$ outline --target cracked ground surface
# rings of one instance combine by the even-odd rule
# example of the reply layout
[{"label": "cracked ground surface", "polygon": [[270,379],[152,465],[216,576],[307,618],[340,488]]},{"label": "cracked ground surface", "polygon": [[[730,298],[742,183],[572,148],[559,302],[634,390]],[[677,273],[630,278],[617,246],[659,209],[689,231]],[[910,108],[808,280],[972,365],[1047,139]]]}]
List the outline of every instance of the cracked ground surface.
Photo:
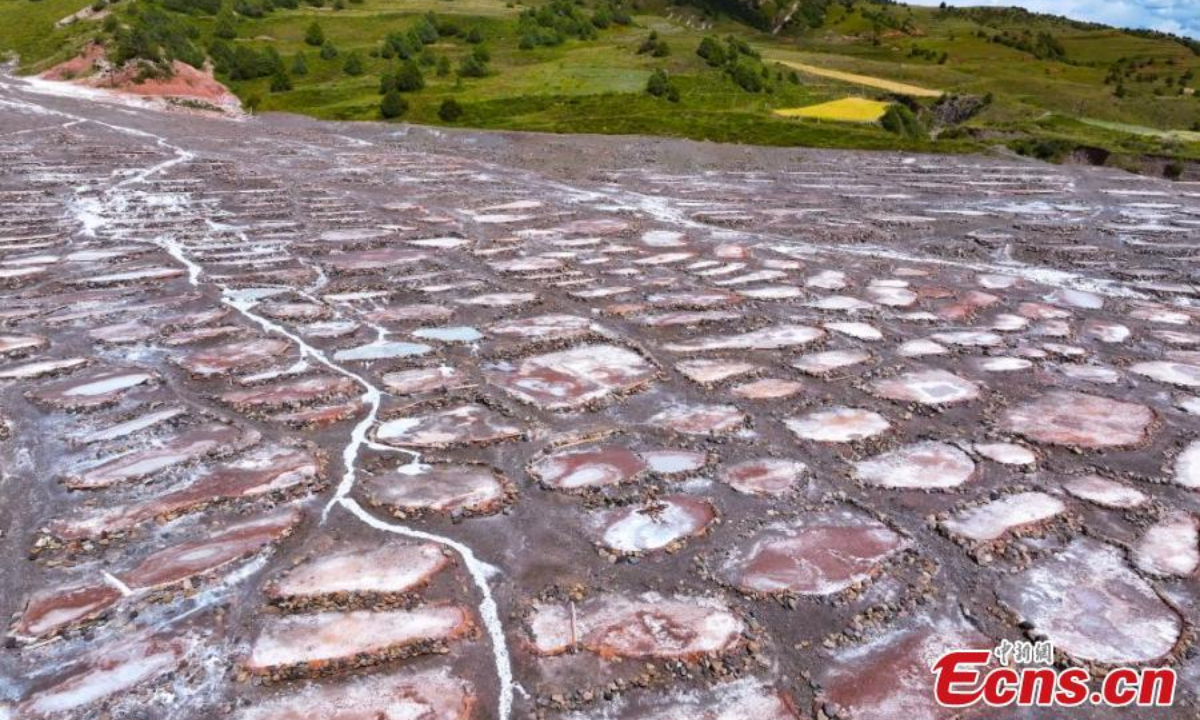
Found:
[{"label": "cracked ground surface", "polygon": [[[503,135],[317,123],[283,116],[231,122],[55,95],[0,77],[0,553],[1,609],[10,619],[0,663],[0,718],[234,718],[673,720],[677,718],[940,720],[957,716],[932,702],[929,660],[947,648],[990,647],[1003,639],[1050,638],[1063,665],[1171,665],[1181,673],[1177,704],[1154,717],[1195,718],[1200,681],[1196,644],[1200,517],[1199,185],[999,159],[761,150],[660,141]],[[1082,707],[1074,717],[1113,718],[1121,711]]]}]

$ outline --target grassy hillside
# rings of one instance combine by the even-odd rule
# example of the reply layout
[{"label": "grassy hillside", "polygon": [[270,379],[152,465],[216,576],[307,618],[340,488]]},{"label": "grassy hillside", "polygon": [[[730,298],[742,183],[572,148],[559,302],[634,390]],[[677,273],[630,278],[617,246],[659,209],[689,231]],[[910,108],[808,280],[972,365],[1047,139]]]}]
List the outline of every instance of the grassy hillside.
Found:
[{"label": "grassy hillside", "polygon": [[[1115,163],[1132,163],[1143,155],[1200,160],[1200,44],[1159,35],[1127,32],[1018,11],[989,9],[947,10],[846,0],[805,0],[791,20],[729,0],[697,0],[695,5],[671,5],[662,0],[195,0],[121,0],[104,10],[113,16],[56,28],[54,21],[88,5],[82,0],[0,0],[0,49],[19,52],[24,70],[39,71],[70,56],[97,35],[122,58],[215,60],[218,74],[249,106],[335,119],[376,120],[385,116],[423,123],[560,132],[643,133],[758,144],[963,151],[999,143],[1049,160],[1071,156],[1078,148],[1094,148]],[[884,102],[890,111],[865,117],[802,109],[849,98]],[[696,54],[705,38],[718,46],[717,59]],[[408,78],[391,96],[383,93],[402,74]],[[853,102],[828,108],[869,107]]]},{"label": "grassy hillside", "polygon": [[87,0],[0,0],[0,53],[13,53],[20,56],[26,69],[44,67],[49,61],[65,59],[75,53],[96,31],[95,23],[77,23],[61,28],[56,26],[57,21],[91,5]]}]

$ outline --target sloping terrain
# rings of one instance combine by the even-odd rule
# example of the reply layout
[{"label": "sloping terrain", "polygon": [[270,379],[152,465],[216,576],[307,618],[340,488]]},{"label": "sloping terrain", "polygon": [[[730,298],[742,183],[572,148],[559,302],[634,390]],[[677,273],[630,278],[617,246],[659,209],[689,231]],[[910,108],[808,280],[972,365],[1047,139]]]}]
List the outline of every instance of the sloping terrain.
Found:
[{"label": "sloping terrain", "polygon": [[[77,98],[75,86],[0,79],[0,487],[0,611],[11,618],[0,660],[0,717],[136,720],[348,718],[644,720],[684,717],[883,720],[956,718],[931,700],[929,662],[944,650],[1045,636],[1071,666],[1170,665],[1180,672],[1176,706],[1153,711],[1170,720],[1196,717],[1200,678],[1196,644],[1200,436],[1197,244],[1200,185],[997,158],[756,149],[682,142],[449,131],[271,116],[231,121]],[[1126,718],[1125,711],[1082,706],[1073,718]]]},{"label": "sloping terrain", "polygon": [[[672,5],[660,0],[550,0],[521,3],[498,0],[238,0],[101,0],[102,11],[56,27],[86,4],[83,0],[0,0],[0,50],[19,53],[23,70],[37,73],[78,56],[93,39],[103,42],[117,66],[132,65],[132,77],[153,82],[170,73],[169,60],[211,67],[251,111],[293,111],[325,119],[409,121],[424,124],[568,133],[647,134],[762,145],[962,152],[999,146],[1046,161],[1084,161],[1170,177],[1195,177],[1200,156],[1200,98],[1195,92],[1200,63],[1200,41],[1152,33],[1124,31],[1011,9],[941,9],[859,1],[802,0],[796,3],[705,2]],[[812,106],[848,98],[887,102],[912,119],[888,117],[866,124],[780,115],[776,110]]]}]

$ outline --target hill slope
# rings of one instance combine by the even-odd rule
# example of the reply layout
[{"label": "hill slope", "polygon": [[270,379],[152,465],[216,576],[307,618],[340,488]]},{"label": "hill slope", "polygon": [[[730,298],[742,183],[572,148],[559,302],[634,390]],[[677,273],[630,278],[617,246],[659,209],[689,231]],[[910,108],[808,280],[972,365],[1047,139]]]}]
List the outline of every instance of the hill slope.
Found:
[{"label": "hill slope", "polygon": [[[1200,160],[1200,98],[1195,93],[1200,43],[1154,33],[1124,31],[1011,9],[940,9],[848,0],[800,0],[791,3],[697,0],[691,5],[671,5],[659,0],[597,0],[518,3],[499,0],[218,0],[97,0],[88,18],[56,27],[55,22],[89,6],[82,0],[0,0],[0,33],[0,50],[18,52],[25,71],[44,71],[99,37],[113,62],[138,64],[141,77],[162,73],[171,60],[200,65],[212,61],[220,78],[252,109],[292,111],[331,119],[401,119],[422,123],[561,132],[644,133],[759,144],[962,151],[999,143],[1048,160],[1079,157],[1175,175],[1186,167],[1171,160]],[[876,123],[795,110],[847,98],[862,98],[894,104]]]}]

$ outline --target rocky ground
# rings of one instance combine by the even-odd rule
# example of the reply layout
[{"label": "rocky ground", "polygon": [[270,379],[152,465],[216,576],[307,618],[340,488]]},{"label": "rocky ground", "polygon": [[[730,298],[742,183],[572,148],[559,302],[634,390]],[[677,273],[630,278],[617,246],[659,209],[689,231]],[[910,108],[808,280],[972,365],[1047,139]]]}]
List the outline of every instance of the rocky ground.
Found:
[{"label": "rocky ground", "polygon": [[[1153,717],[1196,718],[1200,680],[1196,641],[1200,511],[1199,185],[1001,159],[767,150],[657,140],[453,133],[391,125],[335,125],[282,116],[232,120],[105,102],[47,84],[0,77],[0,488],[0,609],[12,618],[0,663],[0,718],[148,718],[509,720],[945,719],[957,716],[932,702],[929,664],[943,651],[1032,637],[1053,640],[1061,663],[1096,668],[1170,664],[1181,672],[1178,703]],[[1120,711],[1083,707],[1073,718],[1125,717]],[[1045,717],[1045,711],[1004,710],[1004,718]]]}]

